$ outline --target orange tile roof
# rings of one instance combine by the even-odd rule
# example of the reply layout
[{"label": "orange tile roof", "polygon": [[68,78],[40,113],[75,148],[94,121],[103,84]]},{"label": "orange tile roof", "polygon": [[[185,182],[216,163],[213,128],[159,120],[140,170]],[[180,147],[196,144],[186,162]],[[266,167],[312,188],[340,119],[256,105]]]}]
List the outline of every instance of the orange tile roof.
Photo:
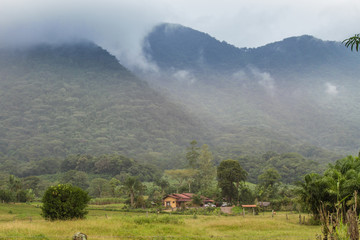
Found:
[{"label": "orange tile roof", "polygon": [[257,207],[257,205],[240,205],[244,208],[250,208]]},{"label": "orange tile roof", "polygon": [[[192,193],[182,193],[180,194],[176,193],[172,193],[174,194],[170,194],[164,197],[163,199],[167,198],[165,197],[170,197],[174,198],[179,202],[185,202],[192,201],[192,198],[194,194]],[[206,197],[202,196],[200,197],[206,202],[214,202],[214,200],[212,200]]]}]

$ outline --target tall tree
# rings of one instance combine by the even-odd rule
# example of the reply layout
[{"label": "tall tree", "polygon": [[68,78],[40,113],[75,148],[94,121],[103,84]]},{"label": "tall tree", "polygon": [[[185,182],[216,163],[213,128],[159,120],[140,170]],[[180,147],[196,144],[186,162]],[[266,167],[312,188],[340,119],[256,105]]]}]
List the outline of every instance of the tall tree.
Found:
[{"label": "tall tree", "polygon": [[202,192],[207,191],[210,187],[216,176],[216,169],[214,166],[213,160],[213,156],[209,149],[208,145],[204,144],[201,148],[200,150],[200,154],[198,160],[198,170],[199,174],[196,177],[196,181],[199,182],[200,188],[199,190]]},{"label": "tall tree", "polygon": [[348,209],[350,205],[354,203],[354,191],[360,191],[360,161],[359,157],[348,156],[348,157],[336,161],[335,165],[330,165],[323,175],[313,174],[309,174],[305,176],[304,182],[299,184],[298,193],[302,202],[306,208],[318,217],[318,210],[322,202],[326,208],[326,211],[335,212],[337,207],[342,204],[344,212]]},{"label": "tall tree", "polygon": [[231,159],[229,159],[221,162],[217,169],[217,172],[218,184],[222,191],[222,196],[229,202],[233,202],[237,200],[238,192],[238,188],[241,181],[245,181],[247,177],[247,172],[240,166],[239,162]]},{"label": "tall tree", "polygon": [[161,188],[161,195],[164,196],[165,194],[165,189],[169,187],[170,185],[168,181],[165,177],[161,177],[163,178],[159,178],[155,180],[155,184]]},{"label": "tall tree", "polygon": [[110,196],[111,194],[111,187],[108,180],[107,180],[103,178],[96,178],[91,181],[89,189],[90,195],[96,197],[101,197]]},{"label": "tall tree", "polygon": [[123,189],[125,192],[130,197],[130,201],[131,207],[134,207],[135,205],[135,197],[137,196],[143,191],[144,187],[143,185],[138,178],[132,176],[128,176],[126,180],[123,183]]},{"label": "tall tree", "polygon": [[194,176],[197,174],[197,170],[191,169],[176,169],[172,170],[166,170],[165,173],[167,175],[171,178],[177,181],[177,183],[176,188],[178,193],[178,189],[185,183],[187,183],[189,191],[190,193],[191,189],[191,184],[194,180]]},{"label": "tall tree", "polygon": [[190,147],[189,146],[187,150],[188,150],[186,154],[186,158],[188,161],[189,166],[192,168],[197,168],[198,164],[198,159],[200,155],[199,151],[199,147],[197,146],[197,142],[198,141],[194,140],[192,142],[191,140]]},{"label": "tall tree", "polygon": [[261,175],[260,174],[258,178],[259,180],[259,184],[264,186],[267,187],[272,187],[276,184],[280,182],[281,177],[277,170],[273,168],[267,168]]},{"label": "tall tree", "polygon": [[64,184],[69,183],[73,185],[81,188],[85,190],[86,189],[89,187],[88,176],[86,172],[74,170],[70,170],[64,173],[63,174],[60,180],[61,183]]},{"label": "tall tree", "polygon": [[276,198],[278,190],[278,186],[280,182],[281,177],[277,170],[273,168],[268,168],[260,175],[259,175],[258,179],[259,183],[257,187],[257,194],[260,199],[260,200],[264,201],[265,200],[269,201],[271,199]]}]

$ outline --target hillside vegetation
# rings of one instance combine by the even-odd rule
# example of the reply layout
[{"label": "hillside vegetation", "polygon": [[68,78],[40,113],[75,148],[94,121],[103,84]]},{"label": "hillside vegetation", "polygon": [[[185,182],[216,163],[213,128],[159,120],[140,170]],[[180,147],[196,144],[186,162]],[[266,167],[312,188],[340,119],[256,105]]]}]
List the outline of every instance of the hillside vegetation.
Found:
[{"label": "hillside vegetation", "polygon": [[0,50],[0,152],[4,158],[11,158],[22,161],[38,160],[44,157],[64,157],[70,154],[121,154],[132,157],[149,154],[157,156],[169,153],[180,148],[192,139],[204,137],[206,132],[202,125],[182,108],[168,100],[160,94],[150,88],[147,83],[138,79],[118,62],[114,56],[92,43],[78,43],[55,46],[41,45],[25,49]]}]

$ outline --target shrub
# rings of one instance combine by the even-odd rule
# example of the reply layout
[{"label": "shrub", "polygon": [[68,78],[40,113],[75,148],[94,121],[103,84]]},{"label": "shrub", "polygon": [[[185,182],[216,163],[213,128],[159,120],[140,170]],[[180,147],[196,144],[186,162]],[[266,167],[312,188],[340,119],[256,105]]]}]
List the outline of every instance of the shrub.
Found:
[{"label": "shrub", "polygon": [[42,207],[42,215],[45,219],[52,220],[67,220],[77,218],[83,218],[88,213],[85,209],[90,199],[87,192],[78,187],[73,186],[70,184],[60,184],[60,185],[49,187],[46,191],[42,199],[43,206]]},{"label": "shrub", "polygon": [[3,202],[8,203],[14,201],[15,201],[15,195],[9,190],[4,190],[0,189],[0,201]]}]

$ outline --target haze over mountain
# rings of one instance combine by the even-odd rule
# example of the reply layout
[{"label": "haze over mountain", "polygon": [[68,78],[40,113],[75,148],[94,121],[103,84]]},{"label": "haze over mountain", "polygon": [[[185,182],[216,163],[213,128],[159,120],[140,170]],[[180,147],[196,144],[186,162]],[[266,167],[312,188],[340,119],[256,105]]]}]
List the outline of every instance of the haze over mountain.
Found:
[{"label": "haze over mountain", "polygon": [[217,130],[218,142],[234,145],[264,143],[274,140],[291,144],[307,143],[348,154],[358,152],[360,137],[360,129],[359,91],[360,55],[347,49],[340,42],[323,41],[307,35],[289,38],[257,48],[239,48],[217,40],[207,34],[176,24],[162,24],[155,27],[144,40],[144,51],[147,59],[159,67],[159,72],[152,75],[141,75],[154,85],[166,90],[173,98],[183,103],[194,114]]}]

